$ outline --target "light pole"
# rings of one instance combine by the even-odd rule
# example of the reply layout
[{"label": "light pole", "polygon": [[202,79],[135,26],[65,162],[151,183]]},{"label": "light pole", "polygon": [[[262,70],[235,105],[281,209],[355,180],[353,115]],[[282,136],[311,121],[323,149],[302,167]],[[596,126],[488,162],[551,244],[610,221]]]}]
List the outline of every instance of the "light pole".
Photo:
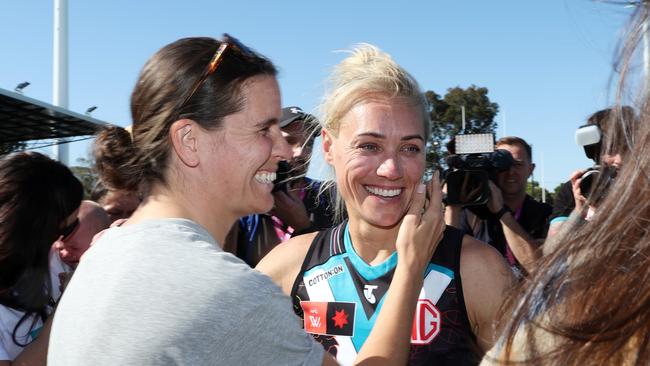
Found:
[{"label": "light pole", "polygon": [[[54,0],[54,34],[53,57],[53,105],[68,109],[68,21],[67,0]],[[65,144],[63,139],[58,139],[58,143],[54,147],[54,153],[57,160],[67,165],[69,153],[67,144]]]}]

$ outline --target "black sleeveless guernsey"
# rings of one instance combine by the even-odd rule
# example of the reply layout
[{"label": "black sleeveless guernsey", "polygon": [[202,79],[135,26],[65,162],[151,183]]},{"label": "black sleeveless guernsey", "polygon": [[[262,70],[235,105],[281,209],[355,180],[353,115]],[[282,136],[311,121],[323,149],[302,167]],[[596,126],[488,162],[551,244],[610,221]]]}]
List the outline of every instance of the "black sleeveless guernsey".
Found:
[{"label": "black sleeveless guernsey", "polygon": [[[393,253],[387,260],[380,264],[371,266],[364,262],[353,249],[346,221],[339,225],[318,233],[311,245],[300,272],[293,285],[291,294],[294,310],[302,319],[304,328],[344,365],[351,364],[367,338],[381,308],[397,263],[397,252]],[[412,329],[409,365],[475,365],[479,363],[478,348],[468,319],[463,296],[460,272],[460,257],[463,233],[448,225],[425,273],[423,288],[418,301]]]}]

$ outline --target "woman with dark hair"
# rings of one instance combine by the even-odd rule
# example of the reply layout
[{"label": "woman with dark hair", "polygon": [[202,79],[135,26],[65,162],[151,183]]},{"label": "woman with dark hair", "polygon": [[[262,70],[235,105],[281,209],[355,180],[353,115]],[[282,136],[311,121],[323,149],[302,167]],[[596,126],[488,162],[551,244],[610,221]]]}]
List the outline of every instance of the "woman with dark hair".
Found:
[{"label": "woman with dark hair", "polygon": [[51,278],[49,265],[51,244],[58,238],[71,235],[78,225],[77,214],[83,195],[82,185],[66,166],[41,154],[33,152],[22,152],[3,157],[0,161],[0,326],[0,365],[23,364],[45,364],[49,327],[51,322],[47,320],[60,293],[57,278]]},{"label": "woman with dark hair", "polygon": [[[271,280],[221,248],[228,230],[240,216],[269,211],[273,204],[272,189],[279,161],[290,158],[289,148],[280,131],[280,97],[275,68],[269,60],[253,52],[233,38],[226,35],[221,41],[209,38],[185,38],[163,47],[145,64],[132,94],[132,139],[113,139],[124,143],[115,149],[122,152],[123,162],[111,166],[115,188],[144,192],[143,202],[124,224],[110,229],[86,252],[58,307],[52,330],[48,361],[52,365],[162,365],[333,364],[334,360],[325,354],[322,347],[303,331],[291,310],[290,301]],[[426,266],[419,253],[433,251],[440,222],[439,197],[424,211],[425,193],[422,185],[403,225],[398,246],[404,258],[405,273],[397,274],[385,305],[389,310],[359,358],[367,363],[404,362],[404,353],[392,354],[394,338],[386,336],[410,328],[413,310],[408,307],[416,301],[419,289],[413,284]]]},{"label": "woman with dark hair", "polygon": [[[618,85],[617,106],[610,111],[609,120],[604,127],[601,156],[621,154],[620,159],[624,162],[605,196],[598,203],[598,207],[589,221],[582,220],[581,216],[593,202],[595,195],[590,195],[580,213],[572,215],[563,228],[552,240],[552,248],[537,264],[537,268],[526,281],[521,282],[507,301],[501,314],[505,328],[500,340],[482,362],[486,365],[551,365],[574,366],[597,365],[650,365],[650,103],[647,81],[627,80],[628,72],[636,64],[637,48],[645,34],[650,10],[650,2],[639,1],[626,38],[623,44],[619,66],[621,77]],[[637,118],[629,118],[630,113],[623,107],[626,103],[637,107]],[[638,85],[644,88],[641,93],[633,94],[626,90],[628,85]],[[609,184],[605,178],[595,182],[596,192]],[[623,97],[638,94],[642,99],[636,102]]]}]

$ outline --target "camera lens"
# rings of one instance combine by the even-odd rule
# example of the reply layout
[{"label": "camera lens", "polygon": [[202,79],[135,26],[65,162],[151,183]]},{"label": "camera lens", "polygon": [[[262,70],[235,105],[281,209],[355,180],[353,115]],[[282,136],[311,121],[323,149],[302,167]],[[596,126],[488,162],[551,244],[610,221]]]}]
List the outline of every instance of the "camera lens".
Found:
[{"label": "camera lens", "polygon": [[593,186],[593,182],[597,180],[600,174],[599,170],[591,169],[582,175],[580,185],[580,190],[582,195],[586,198],[588,198],[591,192]]}]

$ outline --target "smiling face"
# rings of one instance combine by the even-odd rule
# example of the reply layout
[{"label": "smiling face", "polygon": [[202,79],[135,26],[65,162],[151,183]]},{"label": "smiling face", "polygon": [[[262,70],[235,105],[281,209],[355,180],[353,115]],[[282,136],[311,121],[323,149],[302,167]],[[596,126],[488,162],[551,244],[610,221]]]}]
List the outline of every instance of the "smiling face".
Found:
[{"label": "smiling face", "polygon": [[498,149],[503,149],[509,151],[513,157],[514,163],[510,169],[502,172],[497,172],[497,181],[495,182],[502,191],[505,196],[525,195],[527,179],[533,173],[534,165],[530,160],[530,158],[524,147],[518,144],[503,144],[495,146]]},{"label": "smiling face", "polygon": [[205,199],[220,203],[221,209],[225,209],[228,216],[239,217],[255,213],[268,212],[273,204],[272,188],[278,161],[290,159],[291,154],[289,147],[281,134],[278,122],[280,115],[280,94],[276,79],[271,76],[262,75],[249,78],[242,86],[242,95],[244,99],[244,106],[239,112],[226,116],[221,127],[214,130],[206,130],[202,132],[204,138],[199,139],[203,145],[200,149],[200,178],[203,183],[196,186],[204,187]]},{"label": "smiling face", "polygon": [[399,223],[406,213],[412,199],[415,188],[420,182],[425,168],[423,116],[420,109],[401,98],[393,98],[379,95],[358,104],[343,116],[337,138],[326,131],[323,141],[326,160],[335,168],[338,191],[345,202],[348,215],[351,220],[361,220],[378,227],[392,227]]}]

